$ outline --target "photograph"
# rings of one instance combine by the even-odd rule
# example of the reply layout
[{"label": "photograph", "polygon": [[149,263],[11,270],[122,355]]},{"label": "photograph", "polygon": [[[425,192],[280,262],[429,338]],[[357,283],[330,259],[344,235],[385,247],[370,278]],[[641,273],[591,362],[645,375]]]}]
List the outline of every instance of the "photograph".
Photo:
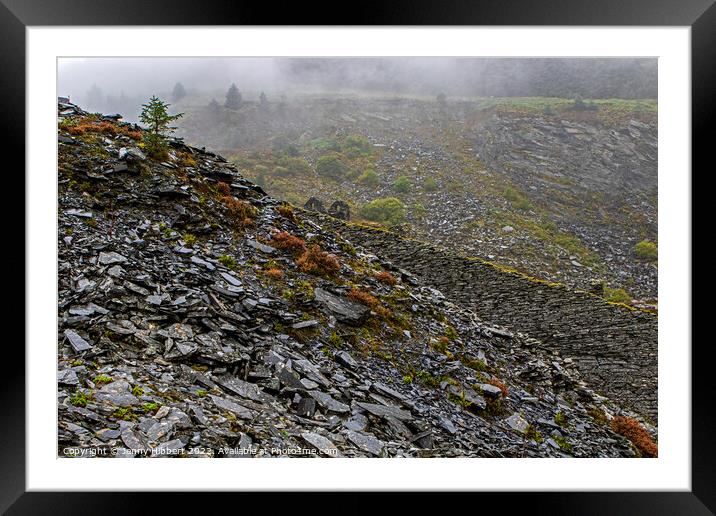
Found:
[{"label": "photograph", "polygon": [[349,16],[300,4],[260,4],[62,0],[0,0],[0,104],[6,154],[5,193],[12,216],[7,218],[7,247],[9,279],[24,276],[24,296],[9,297],[24,323],[24,346],[10,339],[5,347],[0,514],[142,514],[152,500],[178,515],[191,511],[188,498],[215,512],[227,502],[257,502],[275,512],[364,512],[376,506],[372,494],[412,493],[402,512],[424,511],[423,495],[456,493],[468,501],[536,515],[714,515],[713,383],[709,341],[693,331],[706,304],[693,302],[694,243],[708,240],[698,208],[698,170],[713,146],[716,0],[600,0],[598,5],[584,0],[373,3]]},{"label": "photograph", "polygon": [[56,62],[57,212],[57,458],[657,458],[659,454],[658,358],[659,296],[659,59],[655,57],[492,57],[389,56],[301,57],[58,57]]}]

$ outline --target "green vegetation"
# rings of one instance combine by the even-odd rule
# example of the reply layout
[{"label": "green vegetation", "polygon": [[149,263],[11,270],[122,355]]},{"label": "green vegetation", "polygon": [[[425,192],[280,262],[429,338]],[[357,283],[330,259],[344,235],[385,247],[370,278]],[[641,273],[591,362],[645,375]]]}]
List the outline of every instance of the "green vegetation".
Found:
[{"label": "green vegetation", "polygon": [[567,424],[567,420],[565,415],[560,411],[559,411],[555,414],[554,418],[554,422],[560,426],[564,428],[566,428]]},{"label": "green vegetation", "polygon": [[316,138],[318,139],[311,140],[308,144],[309,147],[315,150],[322,152],[334,151],[337,152],[341,149],[340,145],[335,139],[331,138]]},{"label": "green vegetation", "polygon": [[512,187],[507,186],[503,192],[503,197],[510,202],[513,207],[517,209],[524,210],[529,210],[534,207],[525,194]]},{"label": "green vegetation", "polygon": [[86,407],[88,402],[87,396],[81,391],[77,390],[70,398],[70,403],[74,406],[82,407]]},{"label": "green vegetation", "polygon": [[137,386],[134,386],[132,389],[132,394],[137,397],[144,395],[144,391],[141,387]]},{"label": "green vegetation", "polygon": [[395,181],[392,186],[393,190],[399,193],[408,193],[411,188],[411,183],[409,178],[405,176],[400,176]]},{"label": "green vegetation", "polygon": [[372,221],[377,222],[391,226],[400,224],[404,222],[406,217],[406,206],[398,199],[394,197],[387,197],[373,200],[365,205],[360,209],[360,215],[366,219]]},{"label": "green vegetation", "polygon": [[343,147],[344,154],[349,157],[357,157],[370,154],[372,149],[368,140],[364,136],[358,135],[349,135],[345,140]]},{"label": "green vegetation", "polygon": [[226,267],[230,269],[235,269],[237,265],[237,263],[234,257],[227,255],[221,255],[218,259],[219,262]]},{"label": "green vegetation", "polygon": [[380,178],[378,174],[372,169],[367,169],[357,178],[357,182],[365,186],[373,188],[377,187],[380,183]]},{"label": "green vegetation", "polygon": [[156,159],[166,159],[168,156],[168,149],[165,138],[169,133],[174,132],[175,127],[170,127],[170,123],[181,118],[184,114],[169,115],[167,111],[169,104],[162,101],[156,96],[152,96],[147,104],[143,104],[141,113],[139,118],[142,123],[146,125],[148,129],[143,136],[143,142],[146,150],[150,156]]},{"label": "green vegetation", "polygon": [[93,382],[97,385],[101,385],[111,383],[113,380],[113,378],[109,376],[103,374],[99,374],[101,375],[98,375],[93,378]]},{"label": "green vegetation", "polygon": [[184,243],[189,247],[192,247],[196,242],[196,236],[192,234],[188,233],[183,236]]},{"label": "green vegetation", "polygon": [[333,154],[331,155],[322,156],[316,163],[316,173],[321,176],[336,180],[340,180],[344,178],[348,170],[347,166],[339,159],[338,155]]},{"label": "green vegetation", "polygon": [[648,240],[643,240],[636,244],[634,249],[637,257],[641,259],[653,262],[657,261],[658,257],[658,248],[657,244]]},{"label": "green vegetation", "polygon": [[157,403],[151,402],[150,403],[146,403],[142,405],[142,409],[146,412],[154,412],[158,410],[159,406]]},{"label": "green vegetation", "polygon": [[614,303],[619,303],[629,305],[632,303],[632,298],[624,289],[618,288],[612,288],[605,286],[604,289],[604,299],[609,302]]},{"label": "green vegetation", "polygon": [[435,191],[438,189],[438,185],[436,181],[433,177],[428,177],[424,180],[423,185],[423,190],[427,192],[430,192]]}]

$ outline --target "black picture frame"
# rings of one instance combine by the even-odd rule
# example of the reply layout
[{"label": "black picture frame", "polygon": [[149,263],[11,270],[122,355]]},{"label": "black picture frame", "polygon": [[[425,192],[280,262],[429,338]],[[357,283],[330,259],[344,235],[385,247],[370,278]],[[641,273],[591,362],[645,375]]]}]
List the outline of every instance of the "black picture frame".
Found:
[{"label": "black picture frame", "polygon": [[[337,6],[308,5],[302,2],[245,3],[205,0],[199,3],[185,0],[0,0],[0,95],[2,126],[6,133],[2,145],[21,160],[15,170],[24,170],[25,126],[25,30],[27,26],[148,25],[359,25],[420,25],[691,26],[692,43],[692,141],[693,163],[704,162],[713,144],[706,131],[715,118],[716,64],[716,7],[713,0],[466,0],[447,2],[431,2],[423,0],[395,0],[385,3],[365,2],[343,11]],[[515,508],[523,504],[530,514],[713,514],[716,510],[716,463],[713,410],[714,390],[709,354],[712,338],[682,344],[691,347],[692,367],[692,467],[690,492],[510,493],[479,493],[481,509],[495,502]],[[9,514],[143,514],[153,494],[105,493],[51,493],[25,492],[25,353],[21,346],[5,345],[5,362],[0,393],[3,421],[1,429],[3,448],[0,463],[0,510]],[[371,508],[371,502],[364,495],[350,494],[351,500],[333,500],[333,495],[322,495],[320,506],[353,508],[362,512]],[[161,499],[163,511],[170,512],[172,506],[188,508],[195,495],[175,493]],[[288,502],[294,510],[316,510],[315,494],[293,494]],[[15,245],[13,270],[23,269],[26,277],[34,271],[27,269],[18,238]],[[218,507],[229,502],[229,494],[213,493],[212,505]],[[415,494],[403,507],[402,512],[424,503],[422,496]],[[15,172],[13,192],[25,191],[23,176]],[[248,495],[242,494],[243,508]],[[680,386],[685,394],[690,386]]]}]

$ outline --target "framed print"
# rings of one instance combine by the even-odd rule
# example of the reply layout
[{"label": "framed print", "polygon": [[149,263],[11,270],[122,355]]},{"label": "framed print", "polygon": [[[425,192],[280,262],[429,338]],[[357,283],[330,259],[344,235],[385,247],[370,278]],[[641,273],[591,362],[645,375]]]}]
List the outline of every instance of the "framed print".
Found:
[{"label": "framed print", "polygon": [[24,157],[26,330],[24,364],[5,375],[6,445],[2,506],[10,514],[141,510],[147,500],[133,491],[184,491],[295,491],[291,507],[310,502],[313,491],[385,491],[464,491],[494,497],[515,496],[541,513],[711,513],[715,506],[707,347],[691,338],[691,202],[693,157],[704,157],[712,101],[715,12],[712,3],[568,2],[375,6],[349,20],[314,18],[296,7],[171,4],[2,2],[3,94],[7,148]]}]

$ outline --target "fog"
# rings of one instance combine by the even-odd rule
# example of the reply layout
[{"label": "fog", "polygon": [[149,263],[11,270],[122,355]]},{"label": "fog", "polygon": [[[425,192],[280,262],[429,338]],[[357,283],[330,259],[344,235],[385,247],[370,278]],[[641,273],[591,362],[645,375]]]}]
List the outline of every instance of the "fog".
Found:
[{"label": "fog", "polygon": [[229,86],[234,82],[246,100],[256,100],[261,92],[272,98],[311,94],[351,92],[393,95],[424,95],[433,97],[441,92],[450,97],[525,96],[573,97],[579,95],[585,98],[657,98],[657,60],[653,58],[437,58],[388,58],[65,58],[58,61],[58,95],[67,96],[86,109],[97,111],[119,111],[131,118],[139,105],[153,94],[169,99],[176,83],[182,83],[188,97],[215,98],[221,103]]}]

